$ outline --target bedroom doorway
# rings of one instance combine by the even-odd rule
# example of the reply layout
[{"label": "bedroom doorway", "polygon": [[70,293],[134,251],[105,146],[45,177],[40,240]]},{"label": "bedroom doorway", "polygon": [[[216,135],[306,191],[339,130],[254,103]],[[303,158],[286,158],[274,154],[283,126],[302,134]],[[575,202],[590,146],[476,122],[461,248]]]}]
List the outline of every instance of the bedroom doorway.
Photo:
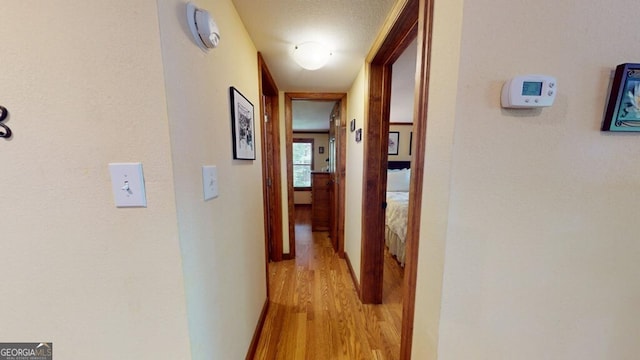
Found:
[{"label": "bedroom doorway", "polygon": [[383,208],[385,204],[389,135],[390,87],[393,64],[415,38],[417,51],[415,71],[414,105],[411,167],[406,244],[406,254],[402,294],[403,304],[400,355],[399,359],[410,359],[413,336],[419,231],[425,151],[426,145],[427,113],[431,32],[433,17],[433,0],[408,0],[394,9],[396,13],[389,17],[392,21],[386,33],[379,38],[376,49],[369,56],[368,100],[365,106],[368,126],[364,151],[365,164],[364,169],[363,190],[369,204],[363,204],[362,228],[363,232],[361,274],[361,298],[363,303],[376,304],[382,301],[382,267],[384,252],[384,233],[377,224],[383,223],[385,217]]},{"label": "bedroom doorway", "polygon": [[[367,105],[369,111],[367,136],[364,148],[365,153],[364,180],[363,187],[370,204],[363,204],[363,229],[361,287],[361,295],[363,303],[378,304],[383,300],[383,269],[385,245],[385,215],[387,188],[387,169],[391,166],[401,167],[399,162],[392,161],[400,155],[398,143],[400,139],[400,132],[394,132],[395,137],[390,138],[391,108],[394,65],[411,44],[417,47],[418,27],[418,0],[409,0],[392,29],[371,61],[371,68],[369,80],[369,97]],[[405,83],[404,97],[410,97],[409,106],[413,110],[414,101],[415,82],[414,88],[407,91],[411,85]],[[419,140],[417,134],[413,134],[412,142]],[[413,123],[413,112],[408,115]],[[415,197],[421,194],[412,193],[410,197]],[[382,205],[370,207],[371,203]],[[412,74],[415,80],[415,65]],[[411,80],[411,69],[408,75]]]},{"label": "bedroom doorway", "polygon": [[382,303],[385,304],[394,297],[395,288],[402,288],[406,258],[406,237],[412,154],[414,99],[416,58],[417,54],[417,39],[414,39],[392,64],[389,124],[387,130],[388,138],[385,212],[385,221],[380,225],[384,234],[384,254]]}]

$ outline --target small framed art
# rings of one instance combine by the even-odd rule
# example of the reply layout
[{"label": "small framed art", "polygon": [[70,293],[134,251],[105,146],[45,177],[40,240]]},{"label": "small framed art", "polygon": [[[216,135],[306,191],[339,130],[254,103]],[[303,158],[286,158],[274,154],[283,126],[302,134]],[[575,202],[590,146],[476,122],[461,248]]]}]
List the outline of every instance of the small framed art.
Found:
[{"label": "small framed art", "polygon": [[361,142],[362,138],[362,128],[361,128],[356,131],[355,138],[356,142]]},{"label": "small framed art", "polygon": [[614,78],[601,130],[615,132],[636,132],[640,131],[640,64],[634,63],[625,63],[617,66],[615,72]]},{"label": "small framed art", "polygon": [[321,145],[318,149],[318,153],[320,154],[324,154],[325,150],[326,149],[322,146]]},{"label": "small framed art", "polygon": [[353,132],[356,130],[356,119],[352,119],[350,123],[350,131]]},{"label": "small framed art", "polygon": [[394,132],[389,132],[388,153],[388,155],[398,155],[399,151],[399,137],[400,133],[398,132],[392,131]]},{"label": "small framed art", "polygon": [[233,144],[233,158],[243,160],[255,160],[256,156],[255,141],[254,111],[253,104],[246,98],[234,87],[230,87],[230,98]]}]

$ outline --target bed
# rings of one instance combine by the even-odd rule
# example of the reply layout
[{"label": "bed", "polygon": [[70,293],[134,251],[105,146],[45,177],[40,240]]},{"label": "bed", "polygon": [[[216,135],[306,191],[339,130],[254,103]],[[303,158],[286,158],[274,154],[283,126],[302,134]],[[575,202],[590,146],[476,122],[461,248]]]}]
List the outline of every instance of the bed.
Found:
[{"label": "bed", "polygon": [[410,162],[406,161],[390,161],[387,174],[387,191],[386,200],[387,204],[385,214],[385,244],[390,252],[397,260],[404,267],[406,253],[405,252],[405,247],[407,227],[408,201],[410,174]]}]

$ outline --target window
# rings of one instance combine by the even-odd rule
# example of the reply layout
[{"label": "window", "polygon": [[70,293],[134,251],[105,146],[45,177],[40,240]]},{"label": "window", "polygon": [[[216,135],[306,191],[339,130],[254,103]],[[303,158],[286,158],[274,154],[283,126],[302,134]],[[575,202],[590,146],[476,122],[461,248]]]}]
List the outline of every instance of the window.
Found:
[{"label": "window", "polygon": [[311,186],[311,172],[313,169],[313,152],[314,148],[313,143],[313,139],[293,139],[293,181],[294,189],[299,190],[310,190]]}]

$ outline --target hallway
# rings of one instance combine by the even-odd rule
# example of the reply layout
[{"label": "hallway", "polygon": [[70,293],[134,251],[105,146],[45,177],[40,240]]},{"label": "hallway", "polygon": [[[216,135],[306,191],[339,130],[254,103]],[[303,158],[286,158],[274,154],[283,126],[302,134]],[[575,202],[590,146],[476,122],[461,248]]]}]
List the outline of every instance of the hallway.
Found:
[{"label": "hallway", "polygon": [[255,359],[315,359],[319,360],[350,359],[397,359],[399,355],[402,308],[401,292],[402,284],[402,270],[390,255],[385,254],[384,305],[363,305],[358,298],[352,282],[346,262],[334,253],[327,232],[311,232],[310,207],[296,208],[296,259],[269,264],[269,283],[271,302],[259,342]]}]

